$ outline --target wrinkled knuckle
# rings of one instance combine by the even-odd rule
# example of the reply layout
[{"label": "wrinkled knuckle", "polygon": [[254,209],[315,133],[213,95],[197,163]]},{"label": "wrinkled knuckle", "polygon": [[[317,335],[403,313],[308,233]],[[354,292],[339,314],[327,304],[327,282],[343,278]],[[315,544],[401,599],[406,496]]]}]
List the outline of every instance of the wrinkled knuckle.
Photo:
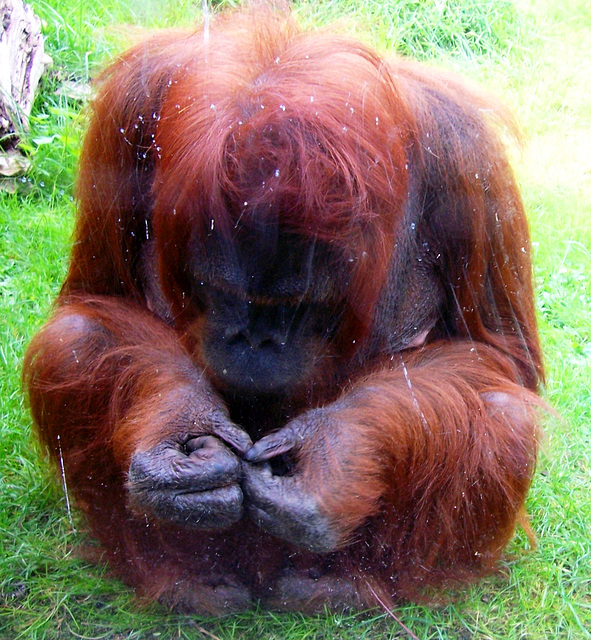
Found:
[{"label": "wrinkled knuckle", "polygon": [[224,529],[236,523],[243,517],[243,493],[237,485],[231,485],[214,491],[178,496],[176,501],[181,522],[195,528],[204,529]]},{"label": "wrinkled knuckle", "polygon": [[247,471],[244,475],[242,484],[244,492],[250,501],[256,504],[263,504],[270,506],[275,502],[276,484],[272,476],[266,477],[260,473]]},{"label": "wrinkled knuckle", "polygon": [[220,479],[238,479],[241,474],[241,466],[238,460],[233,456],[225,456],[215,460],[214,461],[211,468],[212,476],[220,477]]},{"label": "wrinkled knuckle", "polygon": [[131,459],[127,479],[128,487],[138,488],[142,487],[152,478],[151,459],[148,453],[144,452],[134,453]]},{"label": "wrinkled knuckle", "polygon": [[245,492],[248,502],[248,511],[250,516],[257,525],[277,537],[292,543],[301,548],[316,553],[329,553],[341,547],[342,537],[338,527],[313,496],[307,496],[290,486],[285,486],[273,476],[273,488],[257,486],[254,492],[250,486]]},{"label": "wrinkled knuckle", "polygon": [[189,456],[179,456],[171,459],[168,466],[167,473],[171,481],[178,480],[192,475],[199,466],[199,462]]}]

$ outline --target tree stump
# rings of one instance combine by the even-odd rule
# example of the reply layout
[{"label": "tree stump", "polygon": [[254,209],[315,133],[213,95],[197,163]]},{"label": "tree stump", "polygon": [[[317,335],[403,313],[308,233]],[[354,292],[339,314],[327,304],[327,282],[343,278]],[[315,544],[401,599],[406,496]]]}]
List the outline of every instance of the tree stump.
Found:
[{"label": "tree stump", "polygon": [[30,6],[26,5],[20,0],[0,0],[0,137],[4,138],[27,128],[29,117],[35,94],[36,88],[45,66],[44,41],[41,32],[41,21],[33,12]]},{"label": "tree stump", "polygon": [[47,63],[48,59],[44,52],[44,41],[41,32],[41,22],[30,7],[21,0],[0,0],[0,176],[10,177],[23,173],[29,163],[16,149],[19,139],[19,134],[28,130],[29,118],[39,80]]}]

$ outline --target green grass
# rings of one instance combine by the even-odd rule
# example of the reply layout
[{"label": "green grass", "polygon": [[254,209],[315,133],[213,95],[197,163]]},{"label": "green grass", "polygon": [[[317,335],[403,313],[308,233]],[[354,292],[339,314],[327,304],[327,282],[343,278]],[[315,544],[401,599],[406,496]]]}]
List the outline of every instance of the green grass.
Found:
[{"label": "green grass", "polygon": [[[514,6],[504,1],[364,2],[360,0],[308,1],[296,5],[303,21],[317,26],[338,18],[345,29],[360,33],[375,44],[451,64],[503,94],[520,117],[529,138],[523,156],[516,161],[535,241],[539,317],[548,370],[547,397],[562,417],[547,420],[544,447],[528,504],[540,547],[532,552],[519,532],[505,562],[506,574],[491,578],[437,606],[402,605],[394,614],[421,639],[591,639],[591,152],[591,107],[588,71],[591,54],[591,7],[586,0],[524,0]],[[39,457],[20,390],[20,365],[25,346],[47,314],[65,272],[74,208],[72,197],[75,161],[83,123],[77,102],[54,93],[64,80],[86,81],[105,57],[119,48],[132,30],[126,25],[159,26],[192,22],[201,3],[185,1],[51,0],[32,4],[43,19],[54,66],[45,78],[25,147],[33,160],[33,168],[17,194],[0,196],[0,353],[0,639],[33,638],[192,638],[304,640],[313,638],[378,640],[410,637],[388,614],[304,616],[256,612],[215,620],[170,616],[157,607],[138,608],[130,591],[78,556],[83,523],[67,513],[63,492]]]},{"label": "green grass", "polygon": [[340,0],[336,2],[325,1],[296,3],[299,12],[314,23],[340,20],[348,24],[350,30],[360,33],[384,49],[390,49],[419,58],[429,58],[445,56],[457,56],[463,59],[479,56],[496,57],[513,46],[519,36],[521,24],[512,0],[404,0],[385,2],[381,0]]}]

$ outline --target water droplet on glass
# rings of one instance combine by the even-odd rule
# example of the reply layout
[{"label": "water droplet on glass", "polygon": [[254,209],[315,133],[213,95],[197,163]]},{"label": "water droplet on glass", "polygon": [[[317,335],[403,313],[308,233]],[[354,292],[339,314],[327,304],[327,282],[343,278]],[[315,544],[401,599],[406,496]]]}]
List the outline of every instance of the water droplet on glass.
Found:
[{"label": "water droplet on glass", "polygon": [[62,481],[62,486],[65,498],[66,508],[69,524],[75,532],[75,529],[72,518],[72,514],[69,496],[69,491],[67,481],[63,455],[61,445],[61,438],[59,434],[57,435],[58,451],[60,473]]}]

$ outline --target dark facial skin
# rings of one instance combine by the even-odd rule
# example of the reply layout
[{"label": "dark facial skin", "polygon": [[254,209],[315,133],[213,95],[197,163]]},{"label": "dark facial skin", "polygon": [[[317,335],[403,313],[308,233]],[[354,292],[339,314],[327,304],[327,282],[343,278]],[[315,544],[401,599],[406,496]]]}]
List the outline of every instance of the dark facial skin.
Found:
[{"label": "dark facial skin", "polygon": [[230,244],[215,236],[207,238],[197,256],[194,267],[194,299],[203,310],[202,353],[210,376],[218,387],[243,395],[284,395],[296,391],[311,381],[321,366],[322,359],[330,354],[333,336],[339,324],[342,307],[337,294],[342,293],[346,278],[342,268],[334,267],[335,257],[327,247],[315,242],[304,242],[293,234],[280,233],[274,226],[246,233]]}]

